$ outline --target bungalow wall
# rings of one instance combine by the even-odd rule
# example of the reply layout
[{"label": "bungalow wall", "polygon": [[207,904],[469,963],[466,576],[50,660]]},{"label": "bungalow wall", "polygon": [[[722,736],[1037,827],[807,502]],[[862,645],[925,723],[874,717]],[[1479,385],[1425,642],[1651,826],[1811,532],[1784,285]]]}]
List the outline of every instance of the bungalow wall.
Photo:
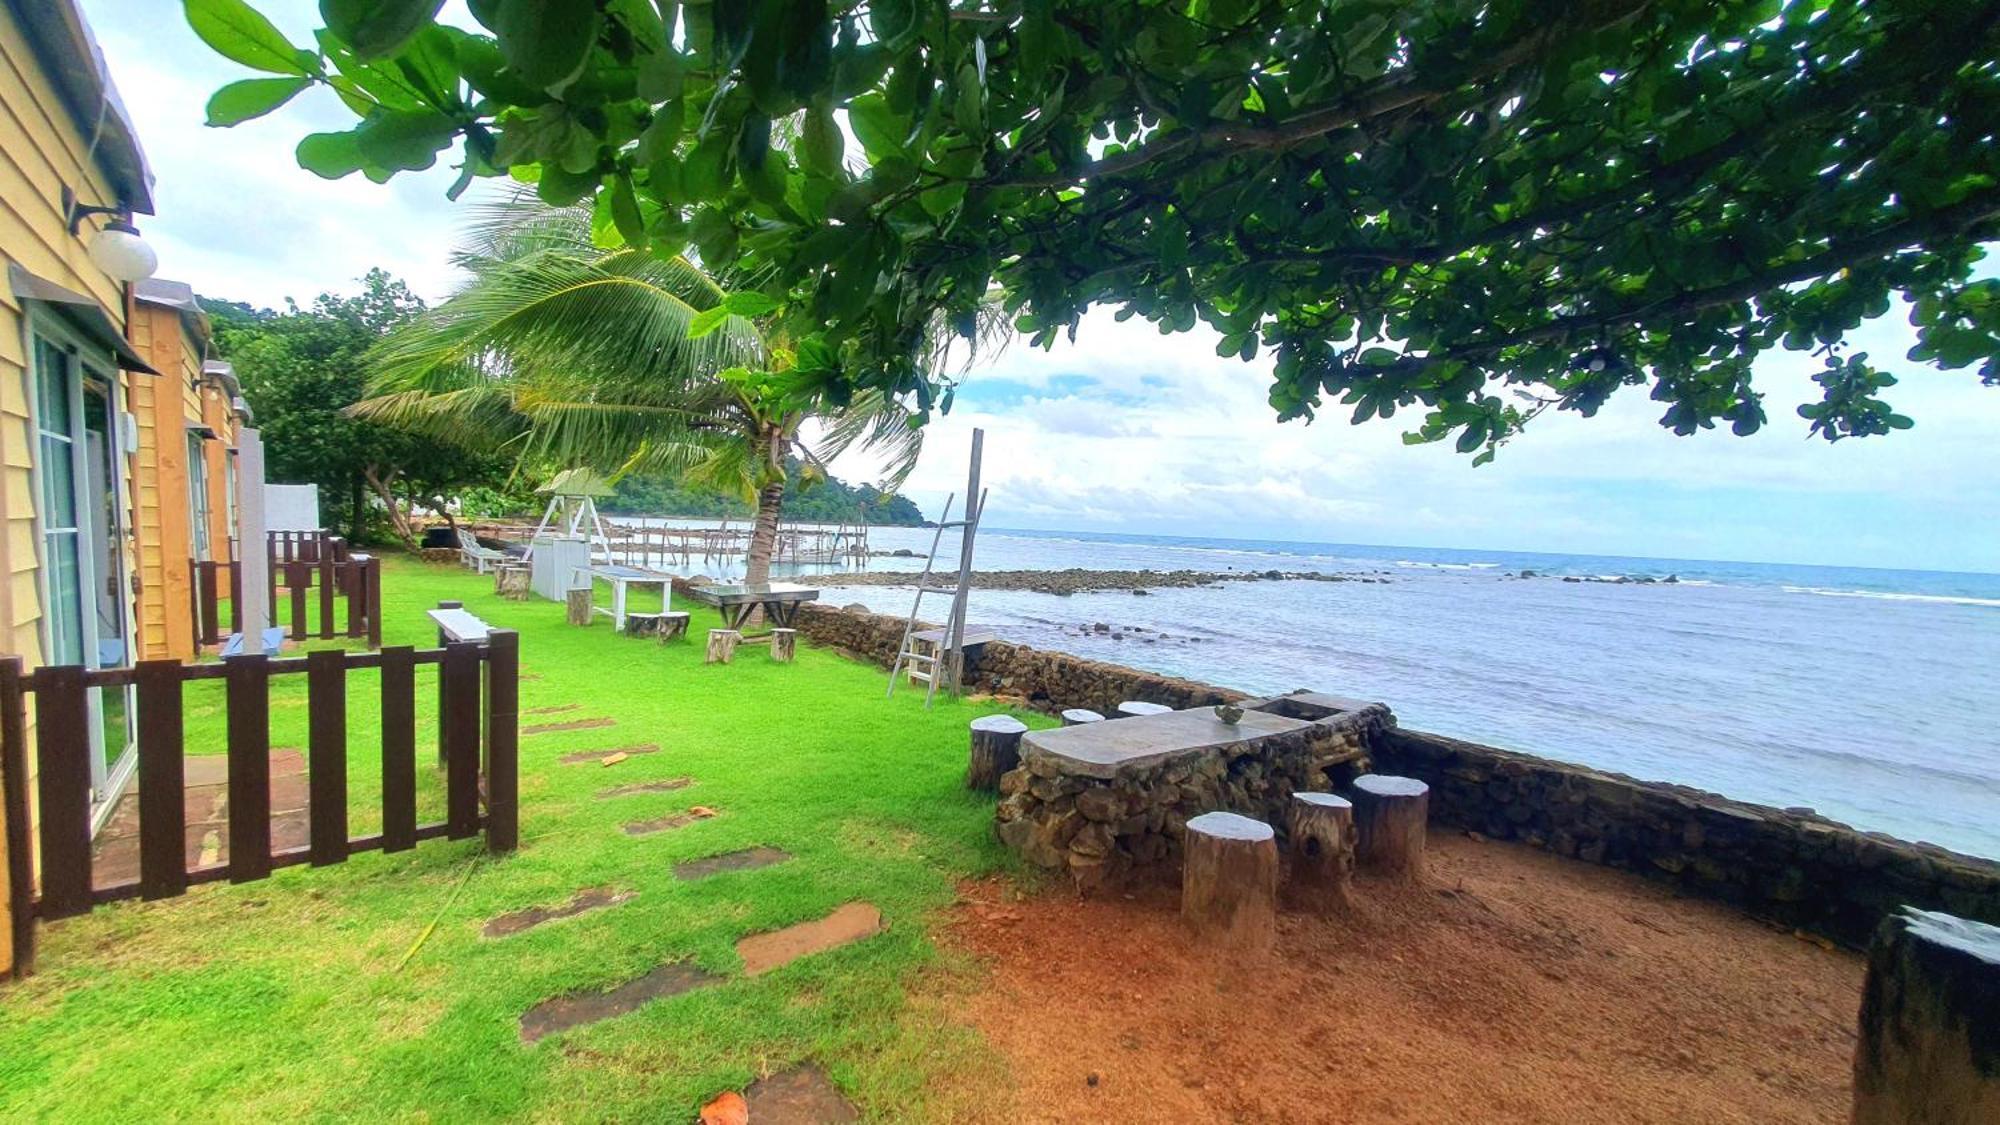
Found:
[{"label": "bungalow wall", "polygon": [[[89,138],[58,96],[8,5],[0,5],[0,272],[12,262],[46,279],[97,299],[117,323],[125,322],[122,288],[89,261],[84,240],[69,235],[60,197],[65,183],[92,203],[118,195],[89,154]],[[0,653],[20,655],[31,668],[43,658],[38,529],[32,477],[35,443],[27,373],[26,310],[4,283],[0,283]],[[0,925],[0,970],[12,966],[11,933]],[[0,861],[5,861],[5,825],[0,823]],[[0,879],[0,917],[4,917],[6,884]],[[117,381],[128,391],[135,380],[120,373]],[[30,778],[36,773],[31,751]]]},{"label": "bungalow wall", "polygon": [[191,604],[192,584],[189,561],[194,553],[190,491],[188,425],[202,422],[201,371],[204,343],[191,333],[180,310],[139,300],[132,303],[129,336],[136,349],[161,376],[131,379],[130,408],[136,419],[139,439],[133,474],[139,591],[139,658],[191,660],[196,656]]}]

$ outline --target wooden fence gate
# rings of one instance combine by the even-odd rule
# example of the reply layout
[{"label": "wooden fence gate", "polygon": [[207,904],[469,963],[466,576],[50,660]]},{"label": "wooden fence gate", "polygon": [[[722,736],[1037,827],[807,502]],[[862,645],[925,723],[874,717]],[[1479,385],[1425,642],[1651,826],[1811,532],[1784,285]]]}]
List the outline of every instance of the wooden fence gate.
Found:
[{"label": "wooden fence gate", "polygon": [[[420,650],[402,645],[364,654],[330,650],[283,658],[247,654],[204,665],[150,660],[122,670],[50,665],[25,673],[19,657],[0,658],[0,797],[4,797],[16,976],[32,970],[35,919],[52,920],[88,912],[100,903],[179,896],[191,885],[224,880],[239,883],[263,879],[278,867],[335,864],[360,851],[403,851],[431,838],[465,839],[484,832],[490,852],[511,852],[518,841],[518,633],[494,629],[487,641]],[[98,886],[92,875],[89,689],[136,685],[140,877],[134,882]],[[183,693],[186,682],[218,679],[226,683],[227,861],[190,867],[186,855]],[[304,675],[307,688],[309,843],[275,852],[271,846],[270,687],[273,677]],[[347,804],[347,673],[380,669],[382,827],[379,834],[350,837]],[[416,668],[422,664],[439,666],[438,727],[446,793],[446,819],[419,825],[416,804]],[[35,695],[40,827],[30,838],[27,761],[27,694]],[[35,857],[40,860],[40,894],[34,894]]]},{"label": "wooden fence gate", "polygon": [[[314,560],[272,558],[269,568],[272,624],[283,628],[292,640],[343,637],[365,639],[371,648],[380,648],[380,559],[367,553],[320,552]],[[197,646],[219,645],[231,635],[242,632],[240,563],[191,560],[195,632]],[[227,630],[223,629],[222,597],[228,597]],[[336,607],[345,603],[345,623],[338,620]]]}]

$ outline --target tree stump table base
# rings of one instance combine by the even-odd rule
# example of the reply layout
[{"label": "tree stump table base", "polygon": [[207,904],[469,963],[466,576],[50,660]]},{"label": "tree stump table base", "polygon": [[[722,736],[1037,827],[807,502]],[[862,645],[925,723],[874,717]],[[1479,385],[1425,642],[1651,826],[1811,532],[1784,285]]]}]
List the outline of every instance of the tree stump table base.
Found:
[{"label": "tree stump table base", "polygon": [[783,627],[772,629],[770,640],[772,661],[782,663],[793,663],[795,658],[797,629]]},{"label": "tree stump table base", "polygon": [[566,620],[571,626],[587,627],[591,625],[594,619],[593,600],[593,589],[587,585],[566,590]]},{"label": "tree stump table base", "polygon": [[531,571],[529,567],[516,564],[501,564],[494,572],[496,594],[507,600],[514,601],[527,601],[530,595]]},{"label": "tree stump table base", "polygon": [[1233,813],[1211,811],[1186,822],[1181,913],[1198,940],[1249,954],[1268,950],[1274,942],[1278,884],[1278,863],[1274,832],[1268,824]]}]

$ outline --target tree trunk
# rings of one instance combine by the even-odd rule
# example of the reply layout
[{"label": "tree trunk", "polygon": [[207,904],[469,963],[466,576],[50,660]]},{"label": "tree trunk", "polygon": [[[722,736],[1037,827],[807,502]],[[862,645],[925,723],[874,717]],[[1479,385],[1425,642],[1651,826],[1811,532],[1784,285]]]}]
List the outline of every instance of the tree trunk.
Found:
[{"label": "tree trunk", "polygon": [[1367,773],[1353,780],[1353,812],[1358,837],[1355,857],[1365,869],[1416,882],[1423,878],[1429,786],[1415,779]]},{"label": "tree trunk", "polygon": [[755,458],[761,467],[774,468],[776,479],[760,488],[757,494],[757,508],[747,552],[745,583],[753,585],[768,583],[781,513],[785,484],[784,457],[788,444],[774,426],[765,426],[755,439]]},{"label": "tree trunk", "polygon": [[1349,902],[1351,876],[1355,859],[1356,832],[1351,802],[1338,796],[1320,792],[1294,792],[1290,808],[1289,840],[1292,854],[1290,893],[1295,905],[1304,910],[1322,912],[1344,908]]},{"label": "tree trunk", "polygon": [[1006,715],[989,715],[973,719],[970,724],[970,760],[967,778],[968,787],[977,790],[994,791],[998,789],[1000,776],[1018,767],[1020,743],[1028,728],[1018,720]]}]

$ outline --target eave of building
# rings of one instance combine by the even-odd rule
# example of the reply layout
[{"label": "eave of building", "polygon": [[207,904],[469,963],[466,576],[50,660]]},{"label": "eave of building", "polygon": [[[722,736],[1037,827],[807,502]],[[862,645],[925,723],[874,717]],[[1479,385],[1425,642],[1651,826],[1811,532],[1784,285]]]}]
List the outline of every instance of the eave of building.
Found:
[{"label": "eave of building", "polygon": [[[94,139],[95,158],[121,197],[116,202],[140,214],[153,214],[153,175],[98,45],[76,0],[1,0],[17,20],[82,136]],[[86,199],[82,203],[95,204],[110,202]]]}]

